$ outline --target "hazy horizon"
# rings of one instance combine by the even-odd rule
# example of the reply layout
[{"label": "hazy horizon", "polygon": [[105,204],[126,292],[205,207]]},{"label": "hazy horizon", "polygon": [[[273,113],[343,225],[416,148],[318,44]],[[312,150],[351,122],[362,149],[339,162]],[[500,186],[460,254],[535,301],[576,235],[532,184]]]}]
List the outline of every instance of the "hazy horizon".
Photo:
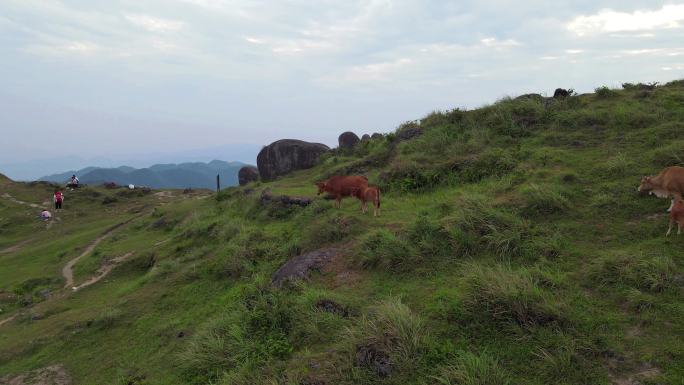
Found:
[{"label": "hazy horizon", "polygon": [[[391,131],[403,121],[417,119],[434,110],[477,107],[503,97],[532,92],[550,95],[557,86],[587,93],[602,85],[617,87],[623,82],[665,81],[684,78],[684,1],[615,1],[516,2],[500,0],[489,2],[400,1],[382,0],[316,3],[292,1],[169,0],[96,2],[81,0],[43,1],[35,0],[11,0],[0,3],[0,130],[0,169],[35,163],[35,171],[10,170],[7,174],[46,175],[69,163],[56,160],[71,157],[77,165],[97,158],[119,163],[225,147],[216,159],[245,161],[244,156],[255,158],[254,149],[285,137],[336,145],[338,134],[349,129],[359,134]],[[250,155],[238,153],[243,146]]]}]

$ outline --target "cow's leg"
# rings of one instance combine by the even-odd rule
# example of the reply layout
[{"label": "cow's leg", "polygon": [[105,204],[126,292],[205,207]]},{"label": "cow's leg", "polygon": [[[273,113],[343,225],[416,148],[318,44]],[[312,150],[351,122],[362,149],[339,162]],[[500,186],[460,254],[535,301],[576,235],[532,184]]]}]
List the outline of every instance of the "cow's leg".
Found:
[{"label": "cow's leg", "polygon": [[672,208],[673,209],[675,202],[682,199],[682,195],[680,193],[674,192],[673,194],[672,192],[672,197],[671,204],[667,211],[667,212],[671,212]]},{"label": "cow's leg", "polygon": [[668,230],[666,234],[666,236],[669,236],[671,232],[674,222],[674,220],[672,219],[670,219],[669,224]]},{"label": "cow's leg", "polygon": [[678,223],[678,228],[677,235],[680,235],[681,233],[681,224]]}]

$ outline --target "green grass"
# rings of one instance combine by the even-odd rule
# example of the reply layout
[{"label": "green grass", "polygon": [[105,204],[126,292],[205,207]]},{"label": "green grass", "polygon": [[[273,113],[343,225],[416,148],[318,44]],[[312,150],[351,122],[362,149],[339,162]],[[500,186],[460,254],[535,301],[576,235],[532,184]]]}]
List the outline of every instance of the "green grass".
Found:
[{"label": "green grass", "polygon": [[[0,317],[18,314],[17,319],[0,327],[0,377],[61,362],[79,384],[105,383],[138,384],[508,384],[610,384],[612,378],[630,378],[646,365],[655,368],[649,383],[677,384],[684,381],[684,299],[684,238],[666,237],[668,201],[636,194],[640,176],[657,173],[663,166],[683,165],[684,91],[681,81],[651,89],[634,84],[622,90],[599,88],[596,93],[555,100],[507,98],[475,110],[437,111],[348,151],[332,151],[316,166],[270,182],[227,189],[217,195],[136,196],[94,187],[67,194],[67,207],[50,227],[35,219],[37,210],[5,200],[0,201],[0,250],[19,244],[18,249],[0,255]],[[315,182],[338,173],[363,173],[383,190],[381,217],[361,213],[358,201],[345,199],[340,210],[316,194]],[[109,227],[141,214],[140,218],[116,230],[75,266],[77,283],[93,275],[105,259],[135,253],[104,280],[75,293],[44,299],[45,289],[60,294],[60,268]],[[310,280],[275,289],[268,278],[287,260],[300,253],[334,245],[345,252],[330,270],[314,273]],[[20,200],[41,204],[51,196],[50,185],[13,183],[1,180],[3,190]],[[259,202],[265,188],[273,194],[312,197],[315,201],[306,208]],[[346,311],[328,313],[316,305],[321,301],[333,301]],[[420,129],[421,136],[399,142],[397,134],[406,129]]]}]

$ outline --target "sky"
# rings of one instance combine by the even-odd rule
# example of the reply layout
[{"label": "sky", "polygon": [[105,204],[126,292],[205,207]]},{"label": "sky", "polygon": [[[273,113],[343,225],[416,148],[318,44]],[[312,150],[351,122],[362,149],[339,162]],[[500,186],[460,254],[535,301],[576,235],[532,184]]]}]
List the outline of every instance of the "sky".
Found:
[{"label": "sky", "polygon": [[622,82],[665,81],[684,78],[684,1],[576,0],[484,1],[376,0],[314,1],[292,0],[1,0],[0,9],[0,170],[22,179],[94,163],[145,163],[195,153],[254,163],[257,149],[277,139],[294,138],[336,145],[338,135],[347,129],[360,134],[390,131],[404,121],[418,119],[434,110],[478,107],[501,98],[532,92],[551,95],[558,86],[588,93],[599,86],[619,87]]}]

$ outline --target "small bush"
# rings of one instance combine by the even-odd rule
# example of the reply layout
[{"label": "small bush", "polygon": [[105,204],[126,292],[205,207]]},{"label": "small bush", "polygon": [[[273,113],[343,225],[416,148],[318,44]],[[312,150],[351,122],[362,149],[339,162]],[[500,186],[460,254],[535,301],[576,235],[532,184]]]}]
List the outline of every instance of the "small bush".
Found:
[{"label": "small bush", "polygon": [[628,172],[632,171],[635,165],[635,164],[625,153],[619,153],[614,156],[610,158],[603,164],[597,167],[596,171],[601,175],[605,177],[615,178],[616,177],[622,177],[628,174]]},{"label": "small bush", "polygon": [[186,349],[178,355],[177,360],[188,379],[194,382],[205,382],[236,375],[248,367],[251,371],[257,371],[272,359],[285,359],[293,349],[288,337],[292,327],[294,310],[292,301],[283,293],[272,292],[262,280],[257,280],[256,286],[247,288],[241,295],[241,299],[237,308],[220,315],[195,334],[190,340]]},{"label": "small bush", "polygon": [[355,326],[346,330],[347,339],[352,343],[351,349],[356,352],[363,347],[371,347],[376,351],[389,356],[389,364],[392,368],[410,373],[411,369],[415,368],[425,351],[425,341],[427,334],[423,319],[412,312],[410,308],[404,304],[397,298],[390,298],[373,307],[368,315],[363,315]]},{"label": "small bush", "polygon": [[523,256],[528,253],[528,243],[529,231],[528,224],[519,217],[513,213],[495,208],[483,197],[462,197],[460,205],[450,217],[445,218],[445,225],[452,238],[452,243],[456,253],[460,254],[471,255],[487,250],[500,257],[508,257]]},{"label": "small bush", "polygon": [[446,365],[438,369],[439,374],[433,377],[439,384],[448,385],[506,385],[510,384],[510,376],[501,366],[497,360],[485,353],[480,354],[476,354],[469,352],[463,352],[458,355],[449,361],[456,361],[452,364]]},{"label": "small bush", "polygon": [[562,321],[561,302],[538,285],[529,271],[525,270],[514,271],[504,267],[483,267],[479,265],[466,265],[465,290],[465,295],[463,299],[463,307],[467,314],[476,319],[483,319],[506,323],[513,322],[522,326],[542,325]]},{"label": "small bush", "polygon": [[380,229],[370,234],[363,239],[359,253],[361,265],[365,268],[380,268],[398,272],[406,272],[411,271],[423,261],[421,256],[416,254],[408,244],[393,233],[385,229]]},{"label": "small bush", "polygon": [[433,257],[446,257],[451,255],[451,246],[449,234],[438,222],[430,220],[426,215],[420,215],[415,222],[411,224],[408,230],[407,238],[411,245],[414,246],[423,257],[422,259],[427,259]]},{"label": "small bush", "polygon": [[123,314],[120,310],[112,308],[108,308],[103,311],[94,319],[89,322],[89,326],[102,330],[111,328],[121,319],[123,318]]},{"label": "small bush", "polygon": [[570,203],[567,197],[561,192],[557,186],[547,185],[542,186],[535,184],[530,184],[522,188],[520,192],[526,202],[525,211],[530,214],[537,214],[542,215],[560,213],[565,211],[570,207]]},{"label": "small bush", "polygon": [[116,197],[106,196],[105,196],[102,201],[103,206],[104,205],[107,205],[112,204],[118,202],[118,200]]},{"label": "small bush", "polygon": [[303,241],[303,247],[309,249],[314,249],[319,248],[327,244],[338,242],[343,240],[352,234],[354,230],[358,225],[356,219],[349,217],[345,217],[339,214],[330,218],[326,218],[321,221],[315,221],[309,226]]},{"label": "small bush", "polygon": [[615,91],[606,86],[602,86],[595,89],[595,93],[598,98],[610,98],[618,95],[619,94]]},{"label": "small bush", "polygon": [[655,165],[664,167],[675,166],[684,166],[684,141],[679,140],[677,141],[672,141],[652,151],[652,160]]},{"label": "small bush", "polygon": [[588,275],[589,283],[597,283],[602,286],[612,286],[623,285],[650,292],[661,292],[675,286],[675,276],[676,266],[671,257],[668,256],[658,257],[613,255],[599,260],[593,264]]}]

